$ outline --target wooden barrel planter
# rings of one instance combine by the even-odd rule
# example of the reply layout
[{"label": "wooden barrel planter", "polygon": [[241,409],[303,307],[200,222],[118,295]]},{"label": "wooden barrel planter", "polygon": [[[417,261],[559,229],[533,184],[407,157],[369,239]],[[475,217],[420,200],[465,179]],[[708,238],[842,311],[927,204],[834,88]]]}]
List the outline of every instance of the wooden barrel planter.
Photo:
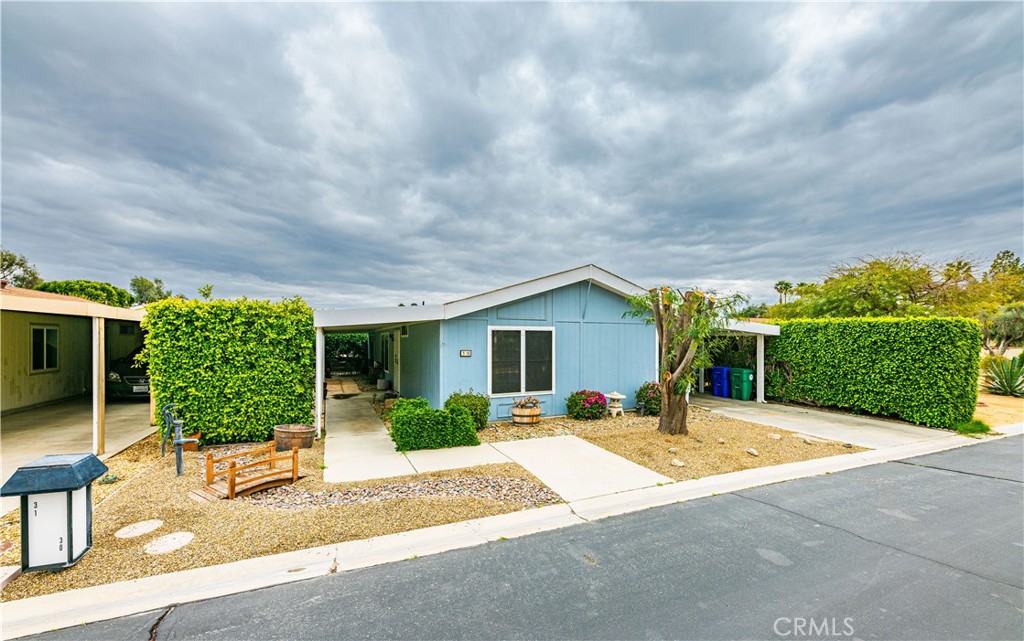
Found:
[{"label": "wooden barrel planter", "polygon": [[293,424],[275,425],[274,430],[275,450],[279,452],[284,451],[289,451],[294,447],[304,449],[312,447],[315,435],[315,428],[311,425]]},{"label": "wooden barrel planter", "polygon": [[542,411],[540,406],[534,407],[522,408],[513,406],[511,409],[512,423],[518,425],[530,425],[539,423]]}]

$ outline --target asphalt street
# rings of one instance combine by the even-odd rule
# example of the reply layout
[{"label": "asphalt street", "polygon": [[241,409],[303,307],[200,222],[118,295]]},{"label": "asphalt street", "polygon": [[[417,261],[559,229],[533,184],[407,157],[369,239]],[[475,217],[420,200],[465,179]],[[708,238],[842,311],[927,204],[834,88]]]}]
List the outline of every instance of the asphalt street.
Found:
[{"label": "asphalt street", "polygon": [[946,452],[691,501],[507,541],[264,589],[30,637],[39,640],[188,639],[232,640],[401,639],[1024,639],[1024,484],[1024,437],[1013,437]]}]

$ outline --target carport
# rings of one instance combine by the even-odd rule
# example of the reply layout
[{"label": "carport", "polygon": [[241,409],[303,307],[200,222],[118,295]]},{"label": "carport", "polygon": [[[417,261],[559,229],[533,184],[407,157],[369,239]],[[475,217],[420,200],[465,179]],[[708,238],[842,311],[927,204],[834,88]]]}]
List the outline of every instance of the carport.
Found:
[{"label": "carport", "polygon": [[[17,426],[36,421],[36,430],[53,428],[54,403],[67,404],[67,411],[78,410],[79,417],[91,409],[91,436],[86,446],[97,456],[105,453],[107,448],[105,387],[108,363],[111,358],[124,355],[141,342],[140,323],[146,310],[114,307],[75,297],[13,287],[2,281],[0,285],[0,310],[3,326],[2,346],[3,350],[1,411],[4,425],[4,472],[9,468],[7,435],[24,430]],[[151,426],[150,409],[145,404],[144,426]],[[56,421],[56,425],[67,424],[66,418]],[[80,442],[80,435],[71,439]],[[39,455],[54,453],[40,451]],[[85,401],[87,392],[92,398]]]},{"label": "carport", "polygon": [[[756,337],[756,360],[755,375],[756,403],[766,403],[764,392],[764,374],[765,336],[778,336],[780,332],[780,326],[771,324],[747,321],[730,321],[725,328],[730,335],[751,336]],[[705,373],[703,369],[698,373],[699,383],[699,389],[704,391],[705,383]]]}]

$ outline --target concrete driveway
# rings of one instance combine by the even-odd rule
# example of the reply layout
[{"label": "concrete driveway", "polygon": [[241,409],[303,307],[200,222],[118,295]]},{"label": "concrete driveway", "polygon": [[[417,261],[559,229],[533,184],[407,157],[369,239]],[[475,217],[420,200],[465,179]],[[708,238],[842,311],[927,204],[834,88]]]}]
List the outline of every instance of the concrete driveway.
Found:
[{"label": "concrete driveway", "polygon": [[695,500],[519,538],[172,607],[30,637],[41,640],[126,639],[130,638],[243,640],[355,638],[394,639],[743,639],[1024,639],[1022,572],[1024,565],[1024,498],[1021,481],[1012,480],[1024,464],[1024,437],[1017,436],[921,457]]},{"label": "concrete driveway", "polygon": [[917,443],[949,436],[951,431],[917,426],[902,422],[772,403],[766,404],[727,399],[700,394],[691,396],[693,405],[733,418],[774,427],[834,441],[843,442],[874,449]]},{"label": "concrete driveway", "polygon": [[[48,454],[85,453],[92,451],[92,398],[83,398],[8,415],[0,419],[0,461],[2,465],[2,482],[6,482],[18,467]],[[105,426],[106,442],[106,453],[102,458],[115,454],[152,433],[157,429],[149,424],[149,403],[144,400],[107,401]],[[18,497],[3,498],[2,513],[18,508]]]}]

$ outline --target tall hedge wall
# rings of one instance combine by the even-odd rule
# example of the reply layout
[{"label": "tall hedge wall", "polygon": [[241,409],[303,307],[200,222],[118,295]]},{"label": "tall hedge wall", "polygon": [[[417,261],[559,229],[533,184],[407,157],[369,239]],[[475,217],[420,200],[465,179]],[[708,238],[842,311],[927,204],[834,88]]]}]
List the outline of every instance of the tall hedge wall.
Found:
[{"label": "tall hedge wall", "polygon": [[315,335],[311,308],[299,298],[274,303],[244,299],[235,301],[219,300],[211,302],[170,298],[150,304],[142,324],[147,332],[143,357],[147,362],[158,409],[167,403],[176,403],[187,429],[202,432],[202,443],[255,442],[269,440],[276,424],[309,424],[313,418],[313,395],[315,360]]},{"label": "tall hedge wall", "polygon": [[948,428],[971,419],[975,411],[981,335],[976,321],[960,318],[857,318],[780,321],[781,335],[769,342],[766,349],[766,395],[775,398],[899,418],[910,422],[935,427]]}]

